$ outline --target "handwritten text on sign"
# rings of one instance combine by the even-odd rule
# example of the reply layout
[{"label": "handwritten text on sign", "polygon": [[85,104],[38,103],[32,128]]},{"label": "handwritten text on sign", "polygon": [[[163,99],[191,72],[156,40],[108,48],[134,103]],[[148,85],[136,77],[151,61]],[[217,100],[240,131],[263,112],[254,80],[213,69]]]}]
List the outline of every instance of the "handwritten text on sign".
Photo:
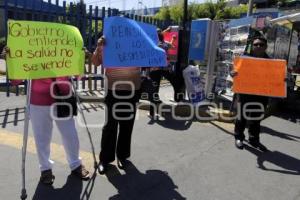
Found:
[{"label": "handwritten text on sign", "polygon": [[233,91],[236,93],[251,94],[264,96],[281,97],[286,97],[286,84],[285,80],[286,74],[286,61],[277,59],[269,59],[246,57],[236,57],[234,61],[234,69],[238,74],[234,78],[233,87]]},{"label": "handwritten text on sign", "polygon": [[63,76],[78,75],[83,74],[84,70],[84,62],[83,41],[79,31],[76,27],[54,23],[23,21],[14,21],[10,20],[8,23],[8,46],[10,49],[10,53],[7,60],[8,68],[8,74],[10,79],[35,79],[55,77]]},{"label": "handwritten text on sign", "polygon": [[157,39],[156,27],[151,25],[137,22],[133,20],[121,17],[109,17],[104,20],[104,35],[106,38],[106,43],[104,47],[104,56],[103,63],[104,67],[150,67],[167,66],[166,55],[165,51],[157,46]]}]

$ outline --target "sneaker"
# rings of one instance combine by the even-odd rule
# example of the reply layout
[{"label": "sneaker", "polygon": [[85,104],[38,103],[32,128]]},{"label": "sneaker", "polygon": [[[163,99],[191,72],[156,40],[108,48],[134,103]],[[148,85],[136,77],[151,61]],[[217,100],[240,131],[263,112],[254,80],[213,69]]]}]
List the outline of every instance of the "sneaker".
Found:
[{"label": "sneaker", "polygon": [[244,147],[243,141],[238,139],[236,139],[235,142],[235,146],[239,149],[243,149]]},{"label": "sneaker", "polygon": [[89,180],[90,178],[90,174],[88,170],[87,171],[84,165],[80,165],[80,166],[73,170],[72,169],[72,174],[83,180]]},{"label": "sneaker", "polygon": [[51,169],[47,170],[41,172],[40,182],[46,185],[52,185],[54,181],[55,177],[53,174]]},{"label": "sneaker", "polygon": [[256,148],[263,152],[267,152],[268,151],[267,147],[263,145],[263,144],[258,141],[251,141],[250,139],[249,144],[255,148]]},{"label": "sneaker", "polygon": [[125,159],[117,159],[117,164],[118,168],[124,170],[128,165],[128,161]]},{"label": "sneaker", "polygon": [[148,114],[147,116],[151,119],[149,120],[158,121],[160,117],[160,115],[158,114],[153,114],[155,115]]},{"label": "sneaker", "polygon": [[107,169],[107,164],[100,161],[99,165],[98,166],[98,170],[99,174],[103,175],[104,174],[106,173]]}]

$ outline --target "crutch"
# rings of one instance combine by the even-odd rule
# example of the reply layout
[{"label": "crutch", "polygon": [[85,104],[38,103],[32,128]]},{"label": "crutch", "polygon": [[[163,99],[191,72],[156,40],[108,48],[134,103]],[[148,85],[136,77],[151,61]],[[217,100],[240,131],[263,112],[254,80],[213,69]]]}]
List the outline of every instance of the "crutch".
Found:
[{"label": "crutch", "polygon": [[93,153],[94,164],[94,168],[96,171],[98,167],[97,158],[96,160],[95,150],[92,139],[90,131],[87,125],[87,122],[84,114],[81,108],[80,104],[80,100],[78,95],[77,92],[76,88],[74,84],[73,78],[71,76],[71,80],[72,88],[73,90],[77,101],[79,113],[80,113],[83,119],[89,139],[91,145],[92,155]]},{"label": "crutch", "polygon": [[25,184],[25,166],[26,158],[27,144],[28,136],[29,118],[30,101],[31,91],[31,80],[27,80],[27,93],[26,102],[25,115],[24,126],[23,137],[22,156],[22,170],[21,168],[22,174],[22,184],[21,197],[20,195],[21,200],[25,200],[27,198],[27,194]]}]

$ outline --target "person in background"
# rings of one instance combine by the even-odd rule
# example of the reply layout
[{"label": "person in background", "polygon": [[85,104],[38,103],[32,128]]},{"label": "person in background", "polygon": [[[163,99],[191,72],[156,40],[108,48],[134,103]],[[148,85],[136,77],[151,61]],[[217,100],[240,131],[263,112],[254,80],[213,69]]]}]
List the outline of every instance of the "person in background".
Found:
[{"label": "person in background", "polygon": [[[41,172],[40,182],[47,185],[52,185],[54,181],[55,177],[52,172],[53,162],[50,158],[50,146],[52,135],[53,123],[54,121],[61,135],[64,149],[66,154],[68,163],[72,174],[83,180],[88,180],[90,177],[90,173],[82,164],[81,159],[79,156],[79,141],[74,119],[73,117],[57,120],[51,115],[52,104],[55,103],[51,90],[51,86],[55,82],[50,78],[43,79],[32,80],[31,85],[31,93],[29,109],[29,115],[33,130],[37,153]],[[56,83],[60,91],[64,95],[68,95],[71,90],[70,84],[63,83],[59,81],[69,81],[68,77],[62,77],[60,78],[56,78],[57,82]],[[9,48],[5,47],[2,53],[3,59],[9,54]],[[22,81],[15,80],[10,82],[14,85],[20,84]],[[56,112],[55,108],[53,112]]]},{"label": "person in background", "polygon": [[[247,94],[237,94],[238,104],[241,108],[241,116],[236,119],[235,124],[234,132],[235,140],[235,145],[239,150],[244,148],[243,142],[245,138],[244,132],[248,122],[249,144],[252,146],[262,151],[267,151],[267,148],[262,144],[261,144],[259,135],[260,133],[260,127],[261,119],[249,119],[252,118],[259,118],[260,116],[264,116],[264,112],[259,112],[255,111],[251,112],[248,112],[244,114],[245,104],[252,103],[258,103],[261,105],[250,105],[245,108],[253,110],[261,110],[262,106],[264,111],[268,103],[268,97],[264,96],[253,95]],[[270,58],[266,53],[267,45],[267,40],[261,35],[255,35],[252,39],[250,54],[249,56],[261,58]],[[238,76],[238,72],[232,71],[230,76]]]},{"label": "person in background", "polygon": [[[100,161],[98,169],[100,174],[104,174],[107,170],[108,164],[115,160],[115,152],[117,157],[117,164],[120,169],[124,169],[126,166],[127,160],[130,156],[131,152],[131,139],[136,113],[136,105],[140,97],[141,76],[139,67],[127,67],[125,68],[115,67],[105,69],[105,73],[108,85],[108,91],[104,101],[106,105],[107,112],[106,113],[106,123],[103,128],[101,142],[101,151],[99,157]],[[92,56],[92,61],[95,66],[101,65],[103,61],[103,48],[105,44],[105,39],[103,36],[98,39],[97,47]]]},{"label": "person in background", "polygon": [[[175,87],[176,83],[175,76],[172,72],[171,66],[169,62],[169,58],[167,54],[167,60],[168,66],[166,67],[159,67],[151,68],[150,71],[149,76],[150,78],[153,82],[154,92],[152,97],[150,97],[150,102],[153,104],[150,106],[150,110],[149,115],[151,119],[155,119],[159,117],[158,112],[158,108],[160,103],[162,103],[159,96],[159,91],[161,79],[163,77],[167,79],[171,84],[173,87],[175,92]],[[164,37],[163,33],[171,30],[171,27],[169,27],[163,31],[162,32],[159,28],[157,31],[159,41],[158,44],[159,47],[165,50],[166,54],[167,53],[169,49],[174,48],[174,43],[176,39],[176,35],[173,35],[171,41],[167,43],[164,39]]]}]

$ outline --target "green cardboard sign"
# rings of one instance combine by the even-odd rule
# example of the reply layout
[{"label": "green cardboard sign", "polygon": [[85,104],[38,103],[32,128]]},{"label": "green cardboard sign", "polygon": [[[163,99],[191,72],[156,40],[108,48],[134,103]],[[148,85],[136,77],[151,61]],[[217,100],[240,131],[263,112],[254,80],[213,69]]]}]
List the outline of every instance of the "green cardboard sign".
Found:
[{"label": "green cardboard sign", "polygon": [[76,27],[62,24],[44,22],[20,21],[8,20],[8,38],[7,45],[10,49],[10,53],[7,57],[7,63],[9,79],[32,79],[51,78],[65,76],[80,75],[84,73],[84,61],[83,40],[79,31]]}]

